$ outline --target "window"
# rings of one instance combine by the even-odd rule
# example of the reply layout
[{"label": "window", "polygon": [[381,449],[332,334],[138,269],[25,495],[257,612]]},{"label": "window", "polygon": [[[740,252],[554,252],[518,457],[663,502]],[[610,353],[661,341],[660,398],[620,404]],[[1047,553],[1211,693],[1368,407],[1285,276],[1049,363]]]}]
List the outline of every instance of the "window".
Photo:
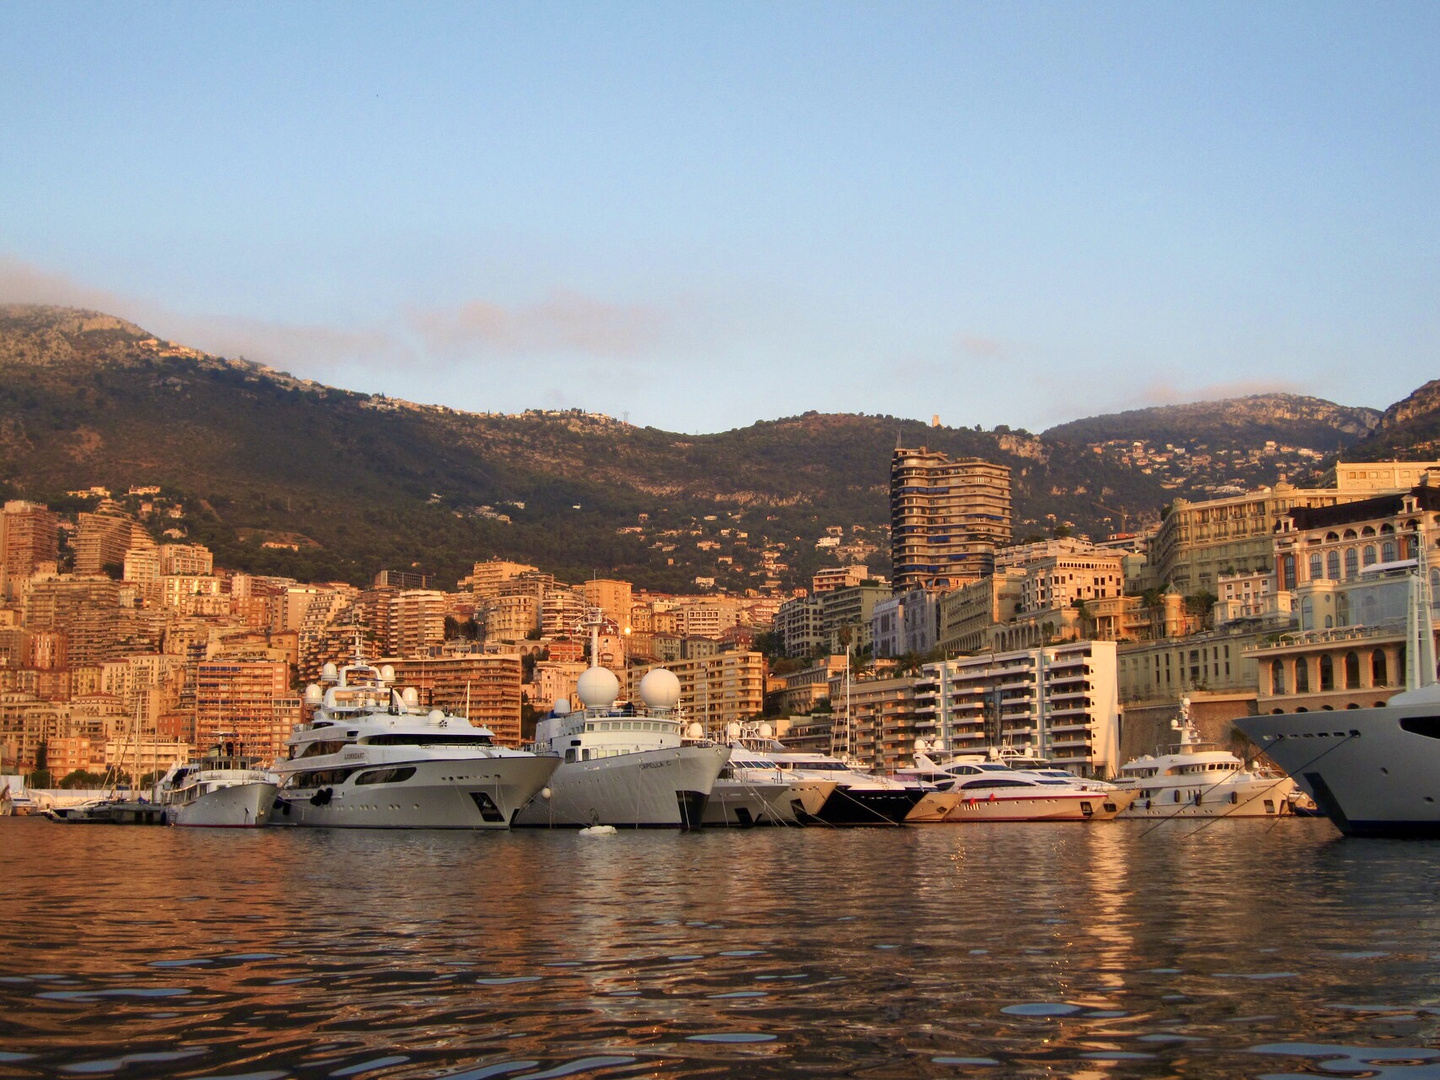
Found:
[{"label": "window", "polygon": [[1320,657],[1319,666],[1319,690],[1324,691],[1331,691],[1335,690],[1334,677],[1334,668],[1333,661],[1330,655],[1326,654]]},{"label": "window", "polygon": [[1310,555],[1309,562],[1309,576],[1310,580],[1318,580],[1322,578],[1323,574],[1323,561],[1320,552],[1315,552]]},{"label": "window", "polygon": [[1297,694],[1309,693],[1310,688],[1309,683],[1308,662],[1306,658],[1300,657],[1295,660],[1295,689]]},{"label": "window", "polygon": [[1340,576],[1340,554],[1338,550],[1331,549],[1328,553],[1326,558],[1327,566],[1327,577],[1331,580],[1339,580]]},{"label": "window", "polygon": [[1388,684],[1387,659],[1383,650],[1376,649],[1372,653],[1371,659],[1372,677],[1372,685],[1377,686],[1384,686]]},{"label": "window", "polygon": [[1286,694],[1284,671],[1282,660],[1276,659],[1271,662],[1271,691],[1274,696]]},{"label": "window", "polygon": [[1368,567],[1376,562],[1376,550],[1374,545],[1366,545],[1363,550],[1363,555],[1362,557],[1363,565]]},{"label": "window", "polygon": [[1357,652],[1351,651],[1344,656],[1344,676],[1346,689],[1358,689],[1360,682],[1360,661]]},{"label": "window", "polygon": [[1344,573],[1347,580],[1355,577],[1358,573],[1358,554],[1356,548],[1347,548],[1344,554]]},{"label": "window", "polygon": [[1396,558],[1396,551],[1395,542],[1386,540],[1388,541],[1383,542],[1381,549],[1383,562],[1393,562]]}]

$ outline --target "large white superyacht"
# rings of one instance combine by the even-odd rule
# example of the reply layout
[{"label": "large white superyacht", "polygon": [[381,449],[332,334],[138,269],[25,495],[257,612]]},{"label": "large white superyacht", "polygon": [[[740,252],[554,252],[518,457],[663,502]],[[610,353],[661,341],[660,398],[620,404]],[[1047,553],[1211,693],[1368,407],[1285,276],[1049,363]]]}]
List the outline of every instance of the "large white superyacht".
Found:
[{"label": "large white superyacht", "polygon": [[[1314,799],[1321,811],[1347,836],[1440,838],[1440,686],[1437,682],[1430,584],[1423,556],[1410,577],[1406,653],[1406,689],[1391,696],[1384,705],[1341,711],[1325,710],[1252,716],[1238,719],[1235,724]],[[1422,529],[1418,546],[1423,553],[1428,542]]]},{"label": "large white superyacht", "polygon": [[327,663],[322,681],[333,685],[312,684],[306,691],[307,701],[317,707],[311,723],[297,728],[287,741],[290,756],[272,765],[282,782],[270,820],[272,825],[367,828],[507,829],[519,810],[539,792],[556,768],[557,759],[496,745],[492,731],[464,717],[418,707],[414,687],[401,691],[393,686],[393,673],[362,661],[357,651],[355,661],[338,669]]},{"label": "large white superyacht", "polygon": [[1231,818],[1278,816],[1292,814],[1299,794],[1293,779],[1280,772],[1244,761],[1229,751],[1202,741],[1189,713],[1189,697],[1182,697],[1180,715],[1171,725],[1178,733],[1179,743],[1158,749],[1156,754],[1141,756],[1124,764],[1115,780],[1116,787],[1135,794],[1135,798],[1120,816],[1130,818]]},{"label": "large white superyacht", "polygon": [[553,827],[608,826],[700,829],[713,786],[729,756],[729,747],[703,739],[698,723],[689,731],[677,711],[681,685],[673,672],[658,668],[645,674],[638,689],[642,704],[617,703],[620,687],[616,674],[594,662],[598,652],[598,621],[592,621],[592,666],[581,674],[577,689],[581,707],[574,711],[566,698],[557,701],[550,715],[537,723],[535,749],[559,762],[547,787],[516,817],[516,826]]}]

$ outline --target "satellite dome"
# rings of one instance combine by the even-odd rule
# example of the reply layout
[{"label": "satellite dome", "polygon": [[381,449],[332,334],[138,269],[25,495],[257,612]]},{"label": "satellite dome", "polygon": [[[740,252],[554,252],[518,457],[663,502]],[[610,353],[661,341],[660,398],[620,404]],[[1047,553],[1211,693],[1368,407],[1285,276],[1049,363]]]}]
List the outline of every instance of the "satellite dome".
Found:
[{"label": "satellite dome", "polygon": [[618,696],[620,687],[618,677],[606,667],[592,667],[583,672],[578,680],[577,693],[583,705],[587,708],[605,708],[613,705]]},{"label": "satellite dome", "polygon": [[387,683],[391,683],[395,681],[395,671],[392,665],[386,664],[381,667],[380,672],[380,677],[383,682]]},{"label": "satellite dome", "polygon": [[761,738],[766,739],[770,738],[773,733],[773,727],[767,722],[762,722],[759,727],[759,734]]},{"label": "satellite dome", "polygon": [[432,709],[428,714],[428,720],[432,723],[437,724],[444,719],[444,713],[438,709]]},{"label": "satellite dome", "polygon": [[328,662],[323,665],[321,678],[328,681],[334,681],[338,679],[338,673],[337,668],[334,662]]},{"label": "satellite dome", "polygon": [[418,705],[418,694],[415,687],[405,687],[402,692],[402,700],[406,706],[414,707]]},{"label": "satellite dome", "polygon": [[726,728],[727,737],[733,740],[740,737],[742,730],[741,725],[735,721],[731,721]]},{"label": "satellite dome", "polygon": [[317,683],[312,683],[306,686],[305,695],[305,701],[309,704],[319,704],[323,699],[323,692],[321,687]]},{"label": "satellite dome", "polygon": [[697,722],[691,722],[686,729],[686,737],[692,740],[698,740],[704,737],[704,729],[702,725]]},{"label": "satellite dome", "polygon": [[568,698],[561,697],[555,700],[552,706],[552,714],[555,716],[567,716],[571,711],[571,704]]},{"label": "satellite dome", "polygon": [[639,688],[640,697],[646,706],[653,710],[673,710],[679,703],[681,692],[680,679],[672,672],[661,667],[648,672],[642,679]]}]

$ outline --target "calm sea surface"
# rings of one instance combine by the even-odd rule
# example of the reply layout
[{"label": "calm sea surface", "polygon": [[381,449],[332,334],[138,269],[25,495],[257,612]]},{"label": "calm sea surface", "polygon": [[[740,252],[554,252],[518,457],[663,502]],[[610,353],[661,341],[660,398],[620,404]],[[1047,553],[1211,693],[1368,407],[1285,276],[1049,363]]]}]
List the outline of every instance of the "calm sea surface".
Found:
[{"label": "calm sea surface", "polygon": [[273,830],[255,832],[61,825],[34,818],[0,821],[0,1077],[459,1078],[810,1076],[897,1077],[1440,1077],[1440,843],[1343,840],[1326,821],[937,826],[873,830],[782,829],[584,836],[571,832],[480,834]]}]

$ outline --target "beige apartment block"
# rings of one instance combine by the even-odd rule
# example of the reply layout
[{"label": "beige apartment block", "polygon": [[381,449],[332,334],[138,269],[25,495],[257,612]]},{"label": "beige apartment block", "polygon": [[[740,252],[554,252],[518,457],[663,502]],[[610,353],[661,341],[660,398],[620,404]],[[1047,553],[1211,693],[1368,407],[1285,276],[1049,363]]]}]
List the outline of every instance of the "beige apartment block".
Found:
[{"label": "beige apartment block", "polygon": [[1337,490],[1365,497],[1386,492],[1408,491],[1432,478],[1432,474],[1440,473],[1440,461],[1390,461],[1337,463],[1335,475]]},{"label": "beige apartment block", "polygon": [[0,599],[14,599],[18,594],[19,585],[43,567],[53,567],[58,557],[58,515],[42,504],[19,500],[6,501],[0,514]]},{"label": "beige apartment block", "polygon": [[489,600],[499,596],[503,585],[528,573],[538,573],[538,567],[495,559],[483,562],[474,563],[471,574],[459,582],[459,587],[473,592],[477,601]]},{"label": "beige apartment block", "polygon": [[955,459],[923,447],[916,449],[897,448],[892,455],[890,487],[893,588],[897,595],[913,589],[944,590],[979,579],[993,572],[996,551],[1010,541],[1012,528],[1010,467],[975,458]]},{"label": "beige apartment block", "polygon": [[415,686],[422,705],[468,716],[472,723],[489,728],[499,744],[517,748],[521,745],[522,660],[517,652],[503,651],[432,657],[393,658],[382,661],[394,667],[397,687]]},{"label": "beige apartment block", "polygon": [[851,679],[847,685],[842,672],[831,678],[831,748],[834,755],[855,760],[864,768],[888,773],[912,764],[916,735],[924,723],[917,691],[917,678],[910,677],[864,680]]},{"label": "beige apartment block", "polygon": [[245,752],[269,760],[283,755],[285,739],[301,718],[301,699],[291,691],[289,665],[281,662],[212,660],[195,664],[195,751],[200,752],[221,742],[233,742]]},{"label": "beige apartment block", "polygon": [[1223,499],[1192,503],[1177,498],[1162,522],[1151,545],[1150,562],[1161,581],[1175,586],[1184,596],[1207,592],[1217,595],[1220,576],[1274,570],[1274,536],[1292,510],[1333,506],[1360,498],[1362,494],[1331,489],[1301,489],[1283,482],[1252,493]]},{"label": "beige apartment block", "polygon": [[581,590],[585,604],[591,607],[599,609],[622,629],[630,625],[630,615],[633,602],[633,585],[627,581],[608,579],[594,579],[583,583]]},{"label": "beige apartment block", "polygon": [[951,751],[980,753],[1007,746],[1041,755],[1079,775],[1107,777],[1119,769],[1120,720],[1116,643],[1083,641],[1049,647],[962,658],[925,666],[917,691],[919,716],[914,735],[941,742]]},{"label": "beige apartment block", "polygon": [[[711,737],[722,738],[728,725],[733,722],[742,723],[760,715],[764,709],[766,662],[763,654],[755,652],[729,652],[710,657],[677,660],[663,664],[678,677],[681,687],[680,708],[686,718],[700,723]],[[631,696],[637,700],[640,681],[649,670],[661,664],[630,669]]]},{"label": "beige apartment block", "polygon": [[1255,660],[1248,654],[1267,634],[1266,630],[1237,633],[1225,631],[1122,644],[1118,651],[1119,699],[1126,704],[1178,703],[1182,695],[1193,692],[1240,693],[1255,694],[1257,681]]}]

